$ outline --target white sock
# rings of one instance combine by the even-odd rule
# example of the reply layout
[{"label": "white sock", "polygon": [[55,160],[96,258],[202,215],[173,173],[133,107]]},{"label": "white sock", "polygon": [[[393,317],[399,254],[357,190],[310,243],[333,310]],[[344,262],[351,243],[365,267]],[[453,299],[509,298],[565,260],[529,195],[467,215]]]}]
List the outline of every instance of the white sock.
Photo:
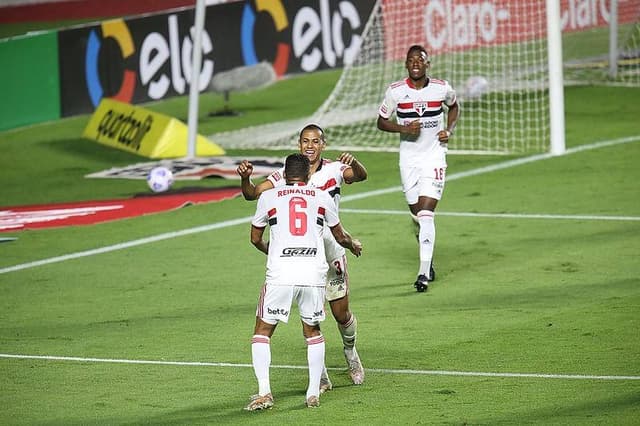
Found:
[{"label": "white sock", "polygon": [[338,328],[342,338],[344,348],[350,350],[354,348],[356,342],[357,334],[357,321],[355,316],[352,312],[349,320],[344,324],[338,324]]},{"label": "white sock", "polygon": [[315,396],[319,397],[320,393],[320,379],[324,368],[325,352],[325,341],[323,336],[321,333],[320,335],[311,337],[306,339],[307,347],[307,354],[309,370],[309,383],[306,395],[307,400],[311,396]]},{"label": "white sock", "polygon": [[426,210],[420,210],[417,215],[420,228],[419,233],[419,250],[420,264],[419,275],[423,274],[429,277],[435,242],[435,235],[434,212]]},{"label": "white sock", "polygon": [[257,379],[259,388],[258,393],[259,395],[263,396],[271,392],[269,376],[269,370],[271,361],[270,338],[266,336],[258,335],[254,335],[252,339],[252,361],[255,375]]}]

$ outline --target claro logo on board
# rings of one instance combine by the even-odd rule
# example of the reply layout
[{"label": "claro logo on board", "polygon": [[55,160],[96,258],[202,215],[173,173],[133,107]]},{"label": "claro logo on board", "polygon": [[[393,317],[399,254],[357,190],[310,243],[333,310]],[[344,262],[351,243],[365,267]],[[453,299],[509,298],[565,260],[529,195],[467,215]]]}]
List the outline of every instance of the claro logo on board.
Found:
[{"label": "claro logo on board", "polygon": [[148,115],[142,119],[134,118],[134,110],[127,114],[109,109],[101,118],[97,128],[96,141],[100,141],[102,137],[138,151],[140,148],[142,140],[147,133],[151,130],[153,123],[153,115]]},{"label": "claro logo on board", "polygon": [[499,22],[508,20],[510,16],[508,9],[499,7],[493,3],[487,1],[475,3],[453,5],[451,0],[430,0],[425,8],[425,33],[428,45],[435,49],[440,49],[446,47],[465,47],[474,46],[480,43],[489,44],[496,40]]},{"label": "claro logo on board", "polygon": [[[141,44],[138,60],[139,79],[146,91],[147,96],[152,99],[162,99],[172,87],[179,94],[184,94],[192,76],[191,60],[193,48],[192,36],[194,28],[190,29],[191,34],[180,39],[178,28],[178,19],[176,15],[168,15],[166,27],[168,38],[159,32],[152,32],[146,35]],[[92,30],[89,35],[85,57],[85,77],[92,104],[95,108],[105,96],[127,103],[132,100],[138,77],[135,70],[124,68],[121,87],[116,94],[106,94],[100,80],[99,63],[100,51],[104,39],[112,38],[119,46],[123,63],[137,52],[130,32],[125,21],[119,19],[105,22],[101,25],[100,30]],[[203,31],[201,40],[203,59],[198,90],[203,91],[209,84],[214,71],[214,61],[205,57],[213,51],[213,44],[208,33]],[[170,72],[164,72],[168,63]]]},{"label": "claro logo on board", "polygon": [[[425,38],[429,47],[436,50],[462,50],[483,45],[490,45],[498,42],[505,43],[512,42],[520,38],[541,36],[544,29],[530,26],[524,13],[535,13],[543,16],[537,20],[543,23],[545,11],[543,2],[539,5],[533,3],[530,9],[517,8],[513,3],[506,0],[481,1],[473,0],[460,1],[446,0],[429,0],[423,8]],[[562,0],[561,5],[561,23],[563,31],[573,31],[607,24],[610,19],[610,0]]]}]

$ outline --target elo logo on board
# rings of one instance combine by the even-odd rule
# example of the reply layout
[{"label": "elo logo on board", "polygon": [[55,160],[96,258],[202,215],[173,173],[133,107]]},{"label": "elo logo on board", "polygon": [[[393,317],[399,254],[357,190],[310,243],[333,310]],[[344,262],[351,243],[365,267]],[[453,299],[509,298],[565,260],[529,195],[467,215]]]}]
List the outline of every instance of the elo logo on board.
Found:
[{"label": "elo logo on board", "polygon": [[[121,87],[116,94],[106,96],[122,102],[130,103],[133,97],[139,72],[140,81],[150,99],[162,99],[172,89],[179,95],[185,94],[193,74],[191,59],[192,59],[194,28],[189,28],[189,33],[181,38],[177,15],[173,14],[167,17],[167,27],[158,29],[164,30],[167,35],[157,31],[146,34],[140,45],[137,61],[138,70],[124,69]],[[105,94],[99,76],[99,60],[100,50],[105,39],[112,38],[119,46],[123,62],[135,54],[136,50],[131,34],[124,20],[119,19],[101,23],[101,38],[96,30],[91,31],[88,38],[85,60],[85,77],[92,104],[96,108]],[[213,50],[213,44],[206,30],[202,32],[201,44],[203,59],[199,80],[199,90],[202,91],[208,87],[214,71],[214,60],[207,57]]]},{"label": "elo logo on board", "polygon": [[[100,82],[98,70],[98,62],[99,54],[102,43],[102,39],[98,36],[96,31],[93,29],[89,35],[85,59],[85,77],[90,97],[94,107],[98,105],[104,94],[103,88]],[[124,60],[134,54],[135,50],[131,35],[126,25],[123,20],[106,21],[101,25],[102,33],[102,38],[112,37],[119,46]],[[125,69],[120,89],[112,98],[122,102],[130,102],[133,96],[136,82],[136,73],[131,70]]]},{"label": "elo logo on board", "polygon": [[[265,12],[271,16],[276,32],[282,37],[291,26],[291,38],[290,43],[277,41],[276,56],[272,63],[277,76],[283,76],[288,68],[292,50],[295,57],[300,59],[300,66],[303,71],[308,72],[317,70],[323,61],[330,67],[336,67],[338,57],[346,64],[353,63],[362,41],[361,36],[356,32],[361,26],[360,15],[351,1],[342,0],[333,11],[328,0],[320,0],[306,3],[315,6],[305,5],[297,11],[291,25],[284,7],[281,0],[255,0],[244,3],[241,26],[241,43],[243,59],[246,65],[253,65],[259,63],[254,42],[255,28],[258,13]],[[345,28],[350,41],[347,46],[344,38]],[[255,10],[250,4],[255,4]]]}]

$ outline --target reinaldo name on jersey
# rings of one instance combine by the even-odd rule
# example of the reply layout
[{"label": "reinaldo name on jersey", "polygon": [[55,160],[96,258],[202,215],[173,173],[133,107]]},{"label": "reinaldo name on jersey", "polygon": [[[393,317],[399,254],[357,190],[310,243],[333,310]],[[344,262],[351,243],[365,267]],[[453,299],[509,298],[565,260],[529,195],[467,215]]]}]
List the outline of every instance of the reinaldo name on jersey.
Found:
[{"label": "reinaldo name on jersey", "polygon": [[311,189],[293,188],[286,188],[288,189],[278,190],[277,195],[279,197],[291,194],[297,194],[315,196],[315,190]]}]

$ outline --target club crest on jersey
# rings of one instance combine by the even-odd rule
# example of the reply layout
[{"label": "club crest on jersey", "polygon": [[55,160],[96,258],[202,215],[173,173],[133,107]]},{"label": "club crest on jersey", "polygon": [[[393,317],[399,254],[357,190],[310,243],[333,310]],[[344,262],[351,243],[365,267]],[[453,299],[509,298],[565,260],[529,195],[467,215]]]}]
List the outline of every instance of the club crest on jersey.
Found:
[{"label": "club crest on jersey", "polygon": [[413,109],[417,112],[419,116],[422,116],[425,111],[426,111],[427,107],[427,102],[414,102],[413,105]]}]

